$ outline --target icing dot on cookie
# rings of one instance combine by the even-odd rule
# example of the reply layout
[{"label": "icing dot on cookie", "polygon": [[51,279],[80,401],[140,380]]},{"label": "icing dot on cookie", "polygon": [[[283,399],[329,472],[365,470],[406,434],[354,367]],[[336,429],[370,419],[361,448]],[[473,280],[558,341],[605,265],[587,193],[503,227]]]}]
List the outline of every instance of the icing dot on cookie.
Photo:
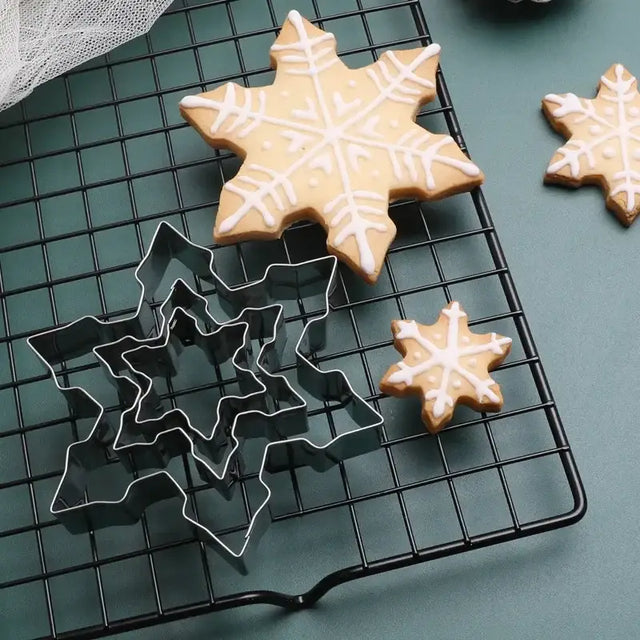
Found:
[{"label": "icing dot on cookie", "polygon": [[393,119],[389,122],[390,127],[395,129],[396,128],[400,125],[399,124],[397,120]]},{"label": "icing dot on cookie", "polygon": [[464,344],[468,344],[472,341],[471,340],[469,336],[463,336],[462,339],[462,343]]},{"label": "icing dot on cookie", "polygon": [[422,357],[422,353],[419,351],[415,351],[413,355],[414,355],[415,358],[420,359]]},{"label": "icing dot on cookie", "polygon": [[602,153],[604,157],[610,159],[615,157],[616,153],[614,148],[609,146],[604,148]]},{"label": "icing dot on cookie", "polygon": [[285,98],[290,96],[290,92],[286,90],[284,90],[280,92],[281,97],[285,97]]},{"label": "icing dot on cookie", "polygon": [[633,106],[629,108],[629,114],[634,117],[637,117],[639,114],[640,116],[640,108]]},{"label": "icing dot on cookie", "polygon": [[268,150],[272,148],[272,144],[270,141],[266,140],[262,142],[262,147],[264,150]]},{"label": "icing dot on cookie", "polygon": [[356,81],[352,79],[353,80],[349,80],[348,85],[349,87],[354,88],[358,85],[357,84]]},{"label": "icing dot on cookie", "polygon": [[437,340],[441,339],[442,335],[439,333],[434,333],[433,336],[433,338]]},{"label": "icing dot on cookie", "polygon": [[602,127],[599,125],[593,125],[591,126],[590,126],[589,130],[592,135],[596,135],[600,133],[602,131]]},{"label": "icing dot on cookie", "polygon": [[376,169],[377,170],[373,170],[371,176],[372,174],[372,177],[376,178],[380,176],[380,172]]},{"label": "icing dot on cookie", "polygon": [[614,114],[615,112],[613,108],[611,107],[606,107],[604,111],[605,114],[609,116],[615,115]]},{"label": "icing dot on cookie", "polygon": [[475,367],[477,364],[477,360],[476,358],[472,358],[468,361],[468,365],[471,367]]},{"label": "icing dot on cookie", "polygon": [[456,389],[459,389],[461,386],[461,381],[456,379],[452,382],[452,386]]},{"label": "icing dot on cookie", "polygon": [[436,382],[436,380],[435,376],[431,375],[430,374],[427,378],[427,381],[432,384]]},{"label": "icing dot on cookie", "polygon": [[315,178],[310,178],[309,183],[308,181],[309,186],[314,187],[318,186],[319,183],[317,179]]}]

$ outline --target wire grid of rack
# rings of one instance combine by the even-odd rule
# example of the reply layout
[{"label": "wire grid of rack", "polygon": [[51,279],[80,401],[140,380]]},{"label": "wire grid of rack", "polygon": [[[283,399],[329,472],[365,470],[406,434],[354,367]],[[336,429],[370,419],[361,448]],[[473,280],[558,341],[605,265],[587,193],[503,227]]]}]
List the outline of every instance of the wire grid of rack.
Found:
[{"label": "wire grid of rack", "polygon": [[[381,451],[341,464],[334,475],[324,477],[293,470],[278,484],[285,498],[271,505],[273,522],[248,578],[233,575],[183,529],[172,529],[164,510],[147,514],[139,525],[72,537],[49,515],[48,506],[61,473],[65,447],[83,432],[25,348],[25,337],[88,312],[109,320],[134,311],[136,294],[132,273],[157,223],[166,218],[200,244],[207,242],[221,184],[238,166],[231,153],[213,152],[176,115],[177,98],[232,80],[254,86],[270,81],[265,53],[289,7],[275,0],[259,6],[240,0],[179,1],[174,3],[149,34],[54,81],[0,117],[0,184],[0,313],[0,400],[3,409],[0,430],[0,614],[12,637],[94,638],[230,607],[263,602],[292,609],[308,606],[339,583],[575,523],[587,507],[579,476],[481,190],[437,203],[396,202],[390,210],[399,230],[378,285],[368,288],[343,268],[331,301],[336,324],[330,334],[328,349],[315,358],[320,367],[342,366],[358,390],[386,417]],[[417,405],[384,397],[376,390],[380,375],[397,357],[390,344],[389,319],[412,316],[426,323],[449,300],[458,298],[469,311],[470,325],[514,336],[513,354],[493,375],[503,386],[507,403],[501,413],[490,416],[457,411],[453,425],[435,437],[424,432]],[[346,63],[365,65],[387,48],[427,45],[432,40],[418,0],[334,2],[313,0],[297,4],[302,13],[336,34]],[[267,262],[307,259],[326,252],[317,226],[299,222],[277,242],[214,248],[218,267],[237,283],[258,277]],[[438,74],[438,104],[427,105],[418,118],[432,130],[447,130],[466,149],[442,72]],[[250,467],[237,481],[243,487],[240,520],[220,527],[222,534],[241,533],[251,514],[250,485],[257,475]],[[191,498],[197,501],[205,488],[195,480],[187,460],[181,468]],[[331,408],[319,406],[310,413],[334,434]],[[78,376],[95,366],[86,363],[66,372]],[[176,403],[181,392],[169,389],[164,398]],[[289,322],[310,318],[304,311]]]}]

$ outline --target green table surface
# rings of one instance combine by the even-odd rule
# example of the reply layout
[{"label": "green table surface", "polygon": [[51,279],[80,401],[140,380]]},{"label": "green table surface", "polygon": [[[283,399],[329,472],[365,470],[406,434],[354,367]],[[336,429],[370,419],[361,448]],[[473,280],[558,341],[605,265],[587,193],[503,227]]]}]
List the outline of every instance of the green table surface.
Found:
[{"label": "green table surface", "polygon": [[370,578],[335,588],[314,609],[292,614],[261,606],[231,610],[120,636],[124,640],[142,639],[283,638],[450,638],[454,640],[486,638],[578,638],[628,639],[640,634],[638,598],[640,591],[640,464],[638,369],[640,289],[634,275],[640,260],[640,226],[624,229],[607,210],[597,188],[573,190],[542,186],[542,173],[561,138],[552,131],[539,110],[541,96],[553,92],[592,96],[600,75],[615,61],[623,62],[632,72],[640,73],[639,8],[637,0],[554,0],[547,6],[513,6],[498,0],[422,0],[433,38],[443,46],[442,64],[469,149],[487,176],[484,190],[583,478],[589,501],[588,515],[576,526]]}]

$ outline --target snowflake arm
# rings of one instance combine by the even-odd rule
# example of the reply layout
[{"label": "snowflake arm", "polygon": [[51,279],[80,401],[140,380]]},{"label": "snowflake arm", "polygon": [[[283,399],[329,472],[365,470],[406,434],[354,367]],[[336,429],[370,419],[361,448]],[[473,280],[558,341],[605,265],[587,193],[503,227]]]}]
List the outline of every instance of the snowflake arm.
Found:
[{"label": "snowflake arm", "polygon": [[385,146],[392,173],[391,193],[403,196],[410,194],[427,199],[433,200],[468,190],[471,184],[479,185],[483,183],[484,176],[478,167],[468,159],[449,135],[431,134],[415,123],[394,142]]},{"label": "snowflake arm", "polygon": [[436,325],[420,325],[414,321],[393,321],[392,328],[396,348],[403,356],[403,360],[391,366],[381,381],[380,387],[382,391],[396,396],[419,395],[422,399],[422,417],[428,429],[435,434],[449,421],[458,401],[478,410],[494,411],[500,409],[503,403],[499,387],[487,372],[499,365],[510,351],[511,339],[494,333],[482,335],[474,334],[468,329],[465,313],[457,302],[453,302],[442,310]]},{"label": "snowflake arm", "polygon": [[263,89],[249,89],[233,83],[228,83],[212,91],[193,96],[187,96],[180,101],[180,109],[182,116],[197,129],[204,139],[213,147],[223,147],[232,144],[240,148],[249,141],[251,132],[259,128],[262,123],[274,121],[266,113],[267,92]]},{"label": "snowflake arm", "polygon": [[289,75],[306,77],[310,79],[335,66],[346,68],[337,55],[335,37],[332,33],[323,31],[304,19],[296,10],[289,12],[288,17],[270,51],[271,65],[276,71],[276,78]]},{"label": "snowflake arm", "polygon": [[415,116],[419,106],[434,99],[436,92],[435,78],[441,47],[437,44],[432,44],[427,47],[402,51],[387,51],[374,63],[363,70],[369,79],[375,86],[378,92],[374,103],[367,108],[371,112],[375,111],[379,106],[388,103],[393,103],[396,109],[402,104],[407,115]]},{"label": "snowflake arm", "polygon": [[[575,124],[579,124],[588,120],[595,124],[599,124],[609,129],[615,129],[615,124],[606,118],[597,113],[592,100],[583,99],[572,93],[562,95],[550,94],[544,97],[544,102],[546,110],[553,118],[555,123],[563,123],[563,118],[567,122],[572,122]],[[576,116],[570,118],[567,116]]]}]

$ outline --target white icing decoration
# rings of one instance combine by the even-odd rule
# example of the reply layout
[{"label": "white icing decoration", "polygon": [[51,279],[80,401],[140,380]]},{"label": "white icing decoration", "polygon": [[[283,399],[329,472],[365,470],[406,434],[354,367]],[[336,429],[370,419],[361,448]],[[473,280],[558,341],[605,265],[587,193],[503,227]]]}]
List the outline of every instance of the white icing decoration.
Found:
[{"label": "white icing decoration", "polygon": [[319,183],[319,181],[315,178],[310,178],[309,181],[309,186],[313,187],[317,187]]},{"label": "white icing decoration", "polygon": [[422,357],[422,352],[420,351],[415,351],[413,354],[414,357],[418,359]]},{"label": "white icing decoration", "polygon": [[290,153],[294,153],[305,147],[306,143],[313,140],[313,137],[303,133],[297,131],[289,130],[281,131],[281,136],[291,141],[286,150]]},{"label": "white icing decoration", "polygon": [[[331,243],[336,248],[352,237],[357,245],[359,267],[367,274],[374,274],[377,266],[368,235],[390,231],[386,207],[379,204],[388,202],[389,184],[371,186],[376,192],[356,186],[350,171],[358,172],[365,161],[373,160],[379,165],[388,155],[398,186],[405,186],[411,181],[430,190],[436,189],[432,168],[434,163],[456,168],[463,176],[478,176],[481,172],[473,163],[439,154],[442,148],[456,143],[449,137],[434,137],[412,122],[408,121],[409,132],[393,142],[387,141],[377,129],[380,122],[380,107],[390,101],[415,107],[435,88],[434,83],[417,75],[416,70],[441,52],[439,45],[433,44],[419,51],[411,61],[405,64],[392,52],[387,52],[365,72],[379,90],[374,98],[364,105],[361,98],[346,100],[334,84],[323,85],[323,73],[335,64],[342,64],[335,51],[335,37],[329,33],[310,36],[299,13],[294,10],[288,13],[288,20],[295,30],[298,39],[285,44],[275,44],[270,48],[278,63],[277,75],[308,76],[314,94],[304,99],[304,107],[291,109],[290,116],[271,115],[267,107],[267,93],[263,90],[250,90],[228,83],[222,101],[189,95],[180,102],[183,108],[205,108],[218,112],[210,130],[243,138],[262,125],[273,125],[289,142],[283,155],[292,157],[278,172],[246,161],[239,175],[225,185],[225,189],[237,195],[243,200],[236,210],[218,225],[218,233],[230,233],[249,212],[258,211],[267,227],[274,227],[275,221],[268,209],[274,205],[279,211],[288,210],[298,202],[293,179],[296,172],[319,169],[327,175],[337,172],[340,179],[340,192],[321,211],[331,228],[341,225]],[[355,80],[349,79],[348,86],[355,87]]]},{"label": "white icing decoration", "polygon": [[442,338],[442,335],[439,333],[434,333],[433,335],[434,339],[438,340]]},{"label": "white icing decoration", "polygon": [[280,92],[281,97],[285,97],[285,98],[290,96],[290,92],[286,90],[284,90]]},{"label": "white icing decoration", "polygon": [[380,174],[379,170],[375,169],[371,172],[372,177],[377,178],[381,175]]},{"label": "white icing decoration", "polygon": [[395,335],[396,340],[409,339],[415,340],[428,354],[427,360],[409,367],[404,361],[397,362],[398,369],[386,379],[391,384],[404,383],[412,386],[416,377],[438,367],[442,369],[442,375],[438,388],[429,390],[425,395],[425,399],[434,401],[432,409],[434,417],[439,418],[445,413],[446,407],[453,407],[453,399],[449,393],[449,385],[456,386],[450,375],[454,372],[473,387],[477,400],[481,403],[486,397],[490,402],[498,403],[500,398],[491,387],[497,383],[489,377],[483,379],[468,370],[466,366],[472,362],[470,358],[466,364],[461,358],[471,355],[489,352],[499,355],[504,355],[504,346],[511,344],[511,339],[491,333],[489,342],[461,348],[458,344],[459,332],[459,319],[467,316],[454,301],[450,307],[441,310],[448,320],[448,328],[446,346],[442,349],[422,335],[415,321],[398,321],[399,330]]},{"label": "white icing decoration", "polygon": [[599,125],[591,125],[589,129],[589,130],[592,135],[596,135],[602,132],[602,127]]},{"label": "white icing decoration", "polygon": [[[294,54],[283,55],[280,59],[284,62],[304,65],[298,68],[287,68],[286,73],[293,75],[305,75],[314,77],[340,61],[335,55],[328,61],[323,61],[319,67],[317,63],[330,54],[335,53],[335,38],[332,33],[326,32],[319,36],[310,39],[304,28],[304,24],[301,14],[296,10],[290,10],[287,18],[295,27],[299,38],[298,42],[281,45],[275,44],[271,46],[271,52],[295,51]],[[313,50],[315,46],[331,40],[332,46],[324,47],[317,51]]]},{"label": "white icing decoration", "polygon": [[348,86],[351,88],[355,88],[357,85],[356,81],[352,79],[348,81]]},{"label": "white icing decoration", "polygon": [[438,154],[442,148],[456,142],[449,136],[441,137],[439,141],[432,144],[428,144],[433,135],[427,132],[416,136],[414,131],[408,131],[400,137],[395,145],[386,145],[395,176],[399,181],[406,177],[406,173],[413,183],[417,183],[419,179],[418,165],[422,168],[425,178],[425,185],[428,190],[435,190],[437,187],[432,170],[432,166],[435,161],[455,168],[469,177],[474,177],[480,174],[479,167],[469,162]]},{"label": "white icing decoration", "polygon": [[468,365],[471,367],[475,367],[477,364],[477,359],[475,358],[470,358],[468,362]]},{"label": "white icing decoration", "polygon": [[637,149],[633,151],[633,158],[636,160],[640,160],[640,148]]},{"label": "white icing decoration", "polygon": [[347,145],[347,156],[351,167],[355,172],[359,171],[359,167],[358,162],[360,158],[370,159],[371,155],[367,149],[358,144],[352,143]]},{"label": "white icing decoration", "polygon": [[629,115],[631,115],[633,117],[638,117],[640,114],[640,108],[639,108],[635,106],[631,106],[629,109]]},{"label": "white icing decoration", "polygon": [[602,145],[608,145],[601,149],[605,158],[611,159],[617,155],[615,149],[606,143],[616,139],[619,143],[622,170],[614,174],[613,181],[619,183],[610,191],[610,198],[622,193],[626,196],[625,208],[630,213],[634,211],[636,198],[640,193],[640,173],[632,168],[631,161],[633,157],[630,147],[631,142],[640,142],[640,120],[630,120],[629,116],[633,117],[639,107],[632,106],[628,108],[629,103],[639,98],[635,84],[637,79],[631,75],[625,80],[625,68],[616,64],[614,81],[602,75],[599,98],[615,104],[616,108],[612,106],[604,109],[605,118],[597,112],[593,100],[582,99],[570,93],[563,96],[552,94],[545,97],[547,101],[560,105],[551,113],[556,117],[575,114],[579,116],[573,122],[577,124],[589,120],[595,124],[589,128],[592,134],[596,125],[603,133],[593,140],[586,141],[573,137],[557,151],[562,157],[548,166],[547,173],[556,173],[568,166],[573,179],[580,176],[582,161],[586,162],[589,169],[596,170],[595,150]]},{"label": "white icing decoration", "polygon": [[264,150],[268,150],[272,148],[272,144],[270,141],[266,140],[264,141],[263,142],[262,147]]},{"label": "white icing decoration", "polygon": [[456,389],[459,389],[462,385],[461,381],[457,379],[452,382],[452,387]]},{"label": "white icing decoration", "polygon": [[432,383],[432,384],[436,382],[436,377],[432,375],[429,375],[427,378],[428,382]]},{"label": "white icing decoration", "polygon": [[337,90],[333,94],[333,101],[336,113],[337,113],[338,117],[341,117],[361,104],[361,100],[358,98],[350,102],[345,102],[341,95]]},{"label": "white icing decoration", "polygon": [[[385,224],[364,218],[361,214],[367,214],[375,216],[384,216],[386,211],[366,204],[355,204],[357,200],[384,201],[384,197],[377,193],[365,191],[355,191],[351,194],[347,193],[340,195],[326,205],[323,212],[330,216],[339,204],[343,205],[330,219],[329,223],[333,228],[340,224],[349,215],[351,219],[335,237],[335,245],[339,246],[349,237],[353,236],[358,246],[360,257],[360,264],[366,273],[373,273],[375,269],[375,260],[366,236],[367,230],[372,229],[383,232],[388,228]],[[353,206],[356,210],[354,216]]]},{"label": "white icing decoration", "polygon": [[389,122],[391,128],[395,128],[394,129],[398,128],[399,124],[397,120],[393,119]]},{"label": "white icing decoration", "polygon": [[333,164],[331,155],[328,153],[324,153],[317,156],[310,161],[308,166],[312,169],[320,168],[329,176],[332,172],[332,168]]},{"label": "white icing decoration", "polygon": [[464,344],[469,344],[471,341],[470,337],[465,335],[465,336],[462,337],[461,342]]},{"label": "white icing decoration", "polygon": [[381,117],[376,115],[368,118],[358,129],[359,133],[365,136],[365,137],[381,139],[385,137],[380,133],[375,130],[378,123]]},{"label": "white icing decoration", "polygon": [[[402,77],[424,88],[434,89],[435,85],[430,81],[416,75],[413,70],[427,60],[440,53],[441,47],[436,44],[432,44],[427,47],[414,59],[410,65],[406,65],[399,61],[393,51],[388,51],[378,60],[378,64],[374,67],[367,69],[367,74],[373,81],[378,89],[385,98],[397,102],[414,105],[417,97],[423,92],[419,89],[404,83],[397,83],[397,78]],[[390,61],[398,75],[393,76],[385,61],[385,57]]]},{"label": "white icing decoration", "polygon": [[304,120],[317,121],[319,117],[317,111],[316,106],[312,99],[306,96],[305,102],[307,106],[307,109],[296,109],[292,110],[292,117]]},{"label": "white icing decoration", "polygon": [[230,216],[221,223],[220,230],[224,233],[234,228],[237,223],[244,217],[249,210],[254,209],[261,214],[266,225],[272,228],[276,223],[263,200],[263,192],[271,196],[278,210],[285,211],[285,206],[276,187],[281,186],[284,194],[291,206],[297,205],[297,197],[291,183],[270,168],[255,164],[251,164],[248,168],[260,174],[266,174],[271,180],[259,180],[243,175],[236,179],[257,188],[253,191],[241,188],[230,182],[226,182],[223,188],[243,198],[243,204]]}]

